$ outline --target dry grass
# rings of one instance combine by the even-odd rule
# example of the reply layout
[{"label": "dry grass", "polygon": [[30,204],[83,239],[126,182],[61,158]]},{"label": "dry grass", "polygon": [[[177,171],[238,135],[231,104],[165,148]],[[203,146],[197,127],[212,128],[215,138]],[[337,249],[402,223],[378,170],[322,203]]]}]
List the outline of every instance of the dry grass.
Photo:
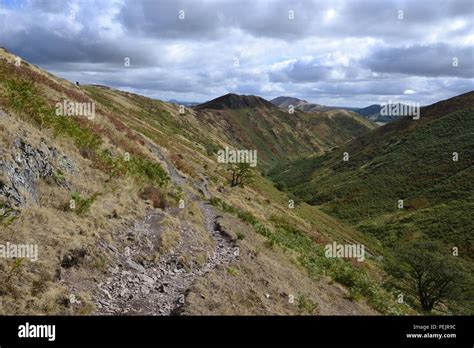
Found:
[{"label": "dry grass", "polygon": [[[96,192],[102,193],[83,217],[63,209],[71,198],[71,192],[45,180],[38,180],[39,202],[32,201],[21,209],[21,218],[17,219],[9,226],[3,226],[0,230],[0,243],[38,244],[39,260],[35,262],[25,260],[8,283],[4,281],[12,268],[12,260],[0,258],[0,278],[2,278],[0,314],[73,314],[84,315],[92,313],[94,309],[89,292],[94,277],[99,278],[107,266],[107,259],[104,260],[104,250],[97,246],[98,239],[111,240],[110,233],[123,228],[131,221],[141,217],[148,206],[138,196],[139,189],[132,181],[125,178],[116,178],[106,183],[107,175],[91,166],[91,162],[81,156],[72,142],[67,139],[51,137],[47,130],[40,131],[36,128],[10,115],[6,118],[0,118],[0,126],[4,135],[11,139],[16,135],[25,139],[34,147],[38,147],[42,138],[46,138],[49,146],[56,147],[76,163],[76,172],[72,174],[64,173],[65,179],[83,196],[88,196]],[[65,271],[60,265],[62,258],[70,249],[86,248],[88,253],[84,263],[80,267]],[[72,292],[81,304],[70,304],[69,297]],[[62,276],[63,282],[59,283],[58,274]],[[78,292],[78,288],[83,288],[84,292]]]},{"label": "dry grass", "polygon": [[[336,284],[329,284],[329,280],[325,279],[318,281],[309,279],[304,270],[291,261],[291,257],[277,249],[273,250],[267,248],[263,237],[255,233],[252,228],[238,220],[225,214],[225,218],[221,221],[222,227],[228,231],[243,231],[245,238],[239,241],[240,254],[239,262],[227,267],[219,267],[204,278],[200,279],[195,283],[186,299],[184,314],[195,315],[234,315],[238,314],[249,315],[295,315],[318,314],[323,315],[346,314],[350,315],[361,314],[376,314],[373,310],[362,302],[354,302],[343,298],[348,296],[348,291]],[[306,310],[312,302],[318,309],[311,313]],[[304,307],[299,306],[298,299],[302,297],[306,300]]]}]

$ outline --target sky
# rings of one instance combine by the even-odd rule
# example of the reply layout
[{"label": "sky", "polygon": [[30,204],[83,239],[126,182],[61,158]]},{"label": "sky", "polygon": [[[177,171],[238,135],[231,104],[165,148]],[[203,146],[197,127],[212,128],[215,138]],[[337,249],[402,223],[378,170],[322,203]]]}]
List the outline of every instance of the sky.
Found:
[{"label": "sky", "polygon": [[83,84],[101,84],[159,99],[203,102],[227,93],[258,95],[268,99],[280,96],[291,96],[326,105],[363,107],[372,104],[392,101],[415,102],[424,105],[474,90],[474,0],[317,0],[186,0],[0,0],[0,45],[22,58],[72,82],[78,81]]}]

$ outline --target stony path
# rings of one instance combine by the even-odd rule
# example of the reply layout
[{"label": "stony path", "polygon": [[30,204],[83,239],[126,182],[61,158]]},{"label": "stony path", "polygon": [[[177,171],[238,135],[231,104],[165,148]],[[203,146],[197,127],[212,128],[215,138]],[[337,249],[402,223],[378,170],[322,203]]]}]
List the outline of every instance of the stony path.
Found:
[{"label": "stony path", "polygon": [[[119,261],[117,266],[109,270],[111,275],[98,285],[98,295],[96,300],[97,314],[171,315],[184,304],[186,291],[191,285],[195,279],[214,269],[218,265],[229,264],[238,258],[238,252],[233,241],[217,229],[216,222],[218,217],[213,207],[190,192],[186,185],[186,179],[181,176],[156,146],[150,143],[150,149],[167,164],[171,180],[182,188],[188,200],[197,202],[202,212],[206,229],[213,237],[215,244],[214,254],[210,255],[202,267],[197,269],[185,270],[179,259],[180,252],[189,252],[189,246],[184,245],[182,237],[174,250],[168,254],[161,256],[158,262],[151,262],[143,261],[144,257],[150,255],[158,242],[161,232],[160,224],[165,214],[158,211],[150,212],[142,222],[138,223],[131,229],[123,232],[118,237],[132,242],[132,246],[125,250],[120,251],[105,244],[104,246],[112,250]],[[211,198],[207,189],[207,182],[204,178],[202,183],[191,183],[207,198]],[[182,220],[180,233],[184,235],[190,227]],[[136,262],[137,259],[142,259],[141,263]]]}]

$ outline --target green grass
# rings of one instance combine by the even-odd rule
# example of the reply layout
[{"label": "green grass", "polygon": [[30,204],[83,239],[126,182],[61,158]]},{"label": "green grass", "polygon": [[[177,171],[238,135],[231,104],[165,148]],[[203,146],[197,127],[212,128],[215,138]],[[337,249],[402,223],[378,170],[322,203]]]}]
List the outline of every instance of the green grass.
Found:
[{"label": "green grass", "polygon": [[[110,177],[121,174],[125,174],[146,182],[163,186],[169,179],[163,168],[157,163],[141,156],[131,156],[130,161],[126,162],[123,158],[119,157],[115,158],[107,151],[101,149],[102,141],[101,136],[97,134],[91,129],[78,123],[74,117],[57,116],[53,107],[49,105],[45,98],[37,87],[33,81],[24,80],[18,77],[11,77],[0,81],[5,89],[4,97],[8,108],[12,110],[26,120],[33,123],[42,129],[47,128],[52,129],[56,136],[63,136],[72,139],[77,147],[81,151],[86,150],[99,167],[110,173]],[[0,65],[1,69],[0,73],[4,73],[5,65]],[[96,96],[102,103],[104,98]],[[61,172],[56,174],[61,176]]]},{"label": "green grass", "polygon": [[93,194],[89,197],[82,197],[79,193],[75,192],[74,191],[71,195],[71,200],[73,200],[75,206],[73,207],[72,208],[69,201],[68,204],[69,209],[67,209],[73,211],[78,215],[82,216],[84,215],[90,210],[91,206],[101,193],[97,192]]},{"label": "green grass", "polygon": [[7,106],[27,120],[31,120],[42,129],[47,128],[53,129],[55,135],[63,135],[72,138],[78,148],[86,148],[92,150],[96,150],[101,143],[100,137],[88,129],[79,125],[73,117],[56,116],[55,109],[46,102],[39,90],[32,81],[27,81],[16,78],[3,80],[3,83],[6,89],[5,98],[7,102]]},{"label": "green grass", "polygon": [[[474,199],[474,159],[471,155],[474,151],[474,109],[467,109],[452,113],[420,127],[415,131],[396,137],[379,140],[384,146],[377,142],[365,144],[363,148],[351,143],[329,154],[306,160],[302,159],[272,170],[269,174],[270,178],[301,200],[314,205],[319,205],[322,210],[351,224],[363,231],[377,237],[388,246],[405,237],[415,229],[430,238],[459,243],[469,235],[469,230],[474,223],[471,212]],[[342,154],[345,150],[350,153],[350,162],[342,162]],[[452,161],[452,155],[455,151],[459,153],[460,158],[458,162]],[[397,204],[399,199],[404,199],[404,210],[398,209]],[[472,250],[472,239],[468,239],[471,246],[467,249]]]},{"label": "green grass", "polygon": [[[461,104],[462,109],[445,114],[443,105],[431,110],[431,115],[419,121],[401,120],[379,129],[324,155],[293,161],[272,169],[268,175],[280,189],[287,190],[289,195],[307,203],[314,205],[320,210],[343,221],[371,240],[381,243],[376,249],[386,258],[390,258],[391,252],[407,241],[418,239],[440,241],[451,248],[456,246],[459,250],[459,256],[472,264],[474,252],[472,228],[474,221],[472,211],[474,206],[474,110],[470,103]],[[351,288],[361,288],[344,269],[336,270],[338,282],[354,284]],[[348,152],[350,157],[348,162],[341,161],[343,152]],[[460,158],[457,162],[452,160],[453,152],[457,152]],[[404,207],[399,210],[398,199],[403,199]],[[372,247],[376,247],[377,243],[369,242]]]},{"label": "green grass", "polygon": [[319,308],[317,303],[313,302],[309,297],[304,294],[299,294],[296,299],[298,307],[299,310],[304,313],[304,312],[309,314],[311,315],[316,314],[316,313],[318,309]]}]

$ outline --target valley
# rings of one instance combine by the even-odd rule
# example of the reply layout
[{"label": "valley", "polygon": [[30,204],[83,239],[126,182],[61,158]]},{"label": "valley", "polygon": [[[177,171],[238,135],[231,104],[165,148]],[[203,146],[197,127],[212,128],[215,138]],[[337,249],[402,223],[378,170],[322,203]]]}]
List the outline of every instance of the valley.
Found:
[{"label": "valley", "polygon": [[[38,262],[0,259],[1,314],[138,315],[407,315],[421,312],[414,299],[399,303],[397,290],[386,285],[386,263],[393,258],[391,248],[400,240],[422,235],[421,226],[407,234],[399,233],[404,224],[430,223],[433,239],[444,239],[445,226],[436,219],[441,215],[456,227],[445,237],[459,247],[461,254],[470,253],[470,226],[469,204],[472,193],[469,153],[471,146],[469,109],[463,107],[472,104],[472,93],[423,109],[419,121],[403,119],[381,127],[353,111],[340,109],[290,113],[257,96],[229,94],[199,105],[186,107],[102,86],[73,84],[24,61],[17,67],[14,55],[4,49],[0,50],[1,170],[0,204],[1,242],[30,243],[38,246]],[[56,115],[55,104],[67,102],[94,104],[95,117]],[[227,149],[247,151],[250,170],[218,159],[219,153]],[[326,245],[354,245],[355,257],[326,257]],[[454,169],[449,161],[438,162],[455,150],[461,155]],[[471,307],[464,303],[446,309],[461,314]],[[408,212],[399,213],[393,208],[403,198]],[[231,185],[231,173],[239,173],[246,179]],[[427,136],[439,139],[435,147],[426,142]],[[350,160],[342,163],[342,153],[349,152]],[[444,176],[436,180],[434,171],[442,170]],[[449,132],[447,139],[438,135]]]}]

